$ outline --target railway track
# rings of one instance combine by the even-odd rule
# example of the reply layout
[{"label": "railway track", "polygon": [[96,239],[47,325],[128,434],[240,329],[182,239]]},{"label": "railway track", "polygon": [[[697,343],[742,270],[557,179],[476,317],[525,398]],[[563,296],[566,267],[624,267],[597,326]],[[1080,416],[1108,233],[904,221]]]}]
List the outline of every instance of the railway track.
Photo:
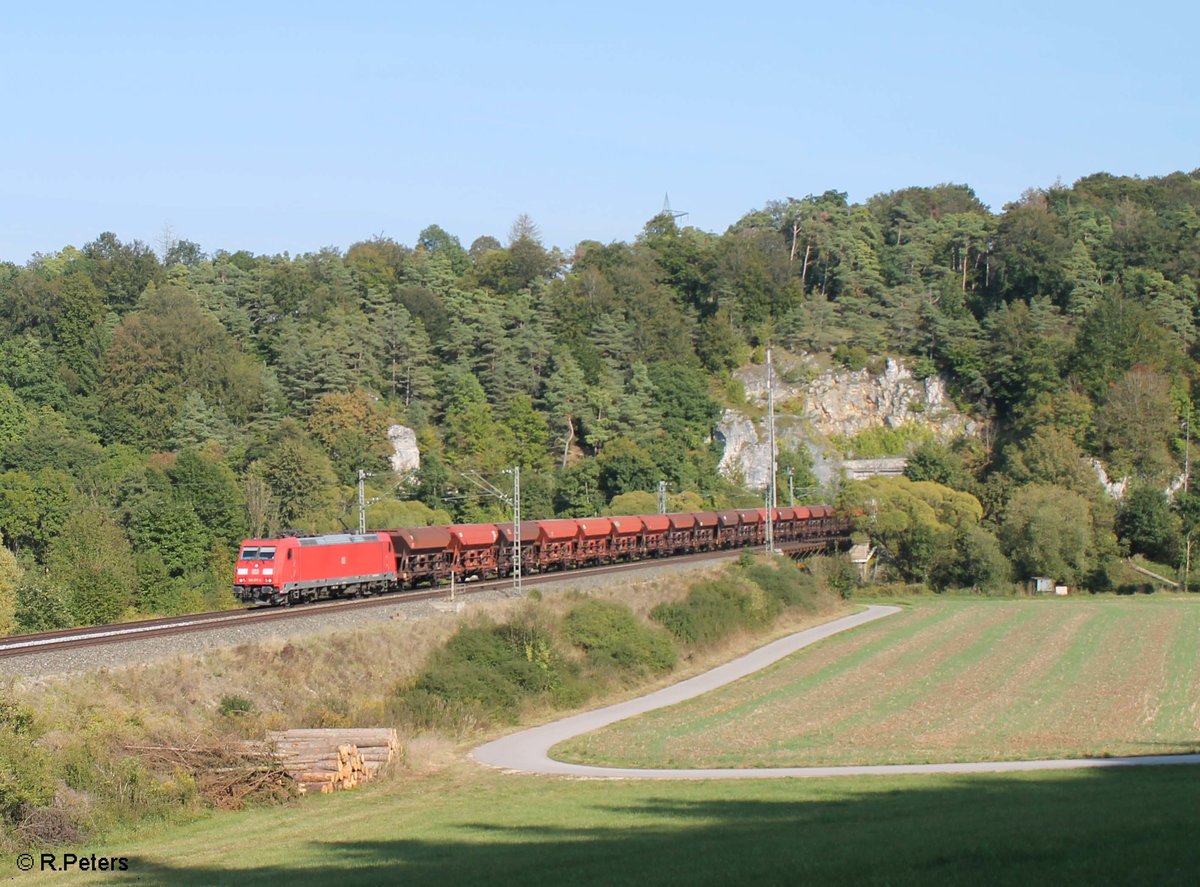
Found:
[{"label": "railway track", "polygon": [[[328,601],[292,607],[218,611],[177,617],[169,617],[0,638],[0,659],[10,659],[115,643],[130,643],[173,636],[314,616],[323,612],[378,608],[412,601],[449,599],[451,591],[449,585],[440,588],[401,592],[374,597]],[[523,587],[647,568],[669,564],[682,564],[737,557],[742,550],[720,550],[660,559],[652,559],[528,575],[522,579]],[[462,582],[455,587],[456,597],[511,587],[512,579]]]}]

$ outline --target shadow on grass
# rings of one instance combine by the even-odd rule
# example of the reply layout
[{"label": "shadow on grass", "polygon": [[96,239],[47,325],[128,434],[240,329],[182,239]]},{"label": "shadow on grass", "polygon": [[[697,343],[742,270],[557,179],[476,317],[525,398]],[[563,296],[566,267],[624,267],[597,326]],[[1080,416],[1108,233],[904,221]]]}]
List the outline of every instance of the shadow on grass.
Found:
[{"label": "shadow on grass", "polygon": [[133,858],[122,884],[188,885],[255,884],[306,887],[373,884],[440,885],[491,883],[547,885],[672,884],[1114,884],[1194,884],[1200,867],[1200,767],[1167,766],[1019,776],[947,777],[916,784],[910,780],[783,781],[756,793],[760,800],[737,799],[748,792],[729,783],[702,783],[677,791],[661,784],[599,783],[577,786],[578,802],[565,813],[560,796],[555,814],[523,807],[515,822],[463,805],[463,814],[429,827],[430,836],[398,834],[390,840],[355,840],[351,835],[306,846],[297,867],[254,865],[254,835],[247,835],[245,853],[224,862],[230,867],[180,867],[163,860]]}]

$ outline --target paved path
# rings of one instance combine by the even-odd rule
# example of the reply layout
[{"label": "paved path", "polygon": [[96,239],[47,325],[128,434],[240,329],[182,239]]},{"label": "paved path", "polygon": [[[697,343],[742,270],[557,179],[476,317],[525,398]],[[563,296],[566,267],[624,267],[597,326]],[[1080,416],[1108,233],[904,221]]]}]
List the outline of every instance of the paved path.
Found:
[{"label": "paved path", "polygon": [[651,694],[506,736],[474,749],[472,757],[483,764],[513,772],[592,778],[683,779],[746,779],[938,773],[982,773],[1189,763],[1200,763],[1200,755],[1178,755],[1114,758],[935,764],[723,769],[645,769],[602,767],[567,763],[550,758],[547,751],[556,744],[625,719],[699,696],[764,668],[794,652],[832,635],[899,612],[901,608],[889,606],[870,606],[861,612],[785,637],[719,667]]}]

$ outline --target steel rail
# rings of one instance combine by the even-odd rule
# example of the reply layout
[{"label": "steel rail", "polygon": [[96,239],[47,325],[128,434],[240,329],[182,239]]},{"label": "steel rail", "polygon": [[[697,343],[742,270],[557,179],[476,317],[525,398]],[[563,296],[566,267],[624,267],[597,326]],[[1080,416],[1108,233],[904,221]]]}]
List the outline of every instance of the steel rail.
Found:
[{"label": "steel rail", "polygon": [[[411,590],[361,598],[338,599],[288,607],[263,607],[245,610],[229,610],[62,630],[0,638],[0,660],[122,642],[135,642],[267,622],[303,618],[329,612],[392,606],[408,602],[450,598],[449,585],[431,589]],[[527,586],[648,568],[667,564],[681,564],[736,557],[745,549],[723,549],[713,551],[585,567],[526,575],[523,581]],[[458,583],[455,588],[456,595],[467,595],[511,587],[511,579],[506,578]]]}]

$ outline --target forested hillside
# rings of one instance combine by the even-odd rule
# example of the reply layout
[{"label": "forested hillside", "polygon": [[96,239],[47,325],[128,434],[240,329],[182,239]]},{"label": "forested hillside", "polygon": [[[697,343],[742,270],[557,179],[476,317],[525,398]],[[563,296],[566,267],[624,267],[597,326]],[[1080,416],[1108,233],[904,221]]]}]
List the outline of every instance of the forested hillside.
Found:
[{"label": "forested hillside", "polygon": [[[1175,565],[1200,514],[1200,498],[1166,490],[1182,471],[1196,366],[1193,355],[1200,281],[1200,171],[1147,179],[1097,176],[1033,192],[994,215],[963,185],[903,189],[851,205],[841,192],[769,203],[717,236],[656,216],[632,243],[582,242],[568,255],[544,245],[532,221],[520,217],[504,240],[482,236],[468,246],[433,224],[409,246],[382,237],[302,256],[259,256],[167,239],[158,250],[110,234],[0,270],[0,632],[211,607],[226,603],[236,542],[247,535],[355,525],[353,480],[360,468],[374,473],[372,525],[499,519],[505,510],[464,478],[474,471],[498,483],[501,469],[521,464],[525,514],[534,517],[645,509],[660,478],[691,508],[761,501],[719,478],[711,431],[722,404],[739,396],[729,373],[769,343],[859,367],[903,355],[920,375],[943,372],[960,406],[989,422],[983,440],[921,445],[909,464],[910,483],[873,482],[827,491],[851,505],[869,503],[866,521],[903,578],[941,585],[997,585],[1035,573],[1110,588],[1116,556],[1132,550]],[[397,421],[417,429],[422,451],[420,474],[401,485],[388,480],[386,427]],[[1088,459],[1131,481],[1119,504],[1104,492]]]}]

